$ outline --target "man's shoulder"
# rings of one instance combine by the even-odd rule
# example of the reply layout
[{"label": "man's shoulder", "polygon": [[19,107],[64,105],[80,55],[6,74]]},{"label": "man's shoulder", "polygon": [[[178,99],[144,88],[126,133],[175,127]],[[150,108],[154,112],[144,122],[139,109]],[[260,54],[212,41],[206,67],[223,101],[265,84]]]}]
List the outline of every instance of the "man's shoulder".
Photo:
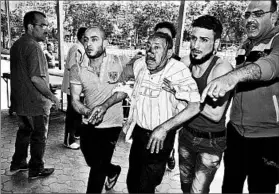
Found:
[{"label": "man's shoulder", "polygon": [[78,50],[78,48],[79,48],[77,43],[76,43],[72,45],[69,50],[70,52],[74,52]]},{"label": "man's shoulder", "polygon": [[188,69],[188,68],[182,61],[174,60],[176,59],[171,59],[169,63],[167,64],[167,68],[169,65],[169,71],[178,71],[186,69]]},{"label": "man's shoulder", "polygon": [[111,53],[107,54],[106,53],[106,57],[111,60],[116,61],[120,60],[119,59],[119,56],[115,54],[109,54]]},{"label": "man's shoulder", "polygon": [[176,59],[171,59],[167,65],[165,71],[165,75],[163,76],[169,77],[178,76],[177,78],[178,80],[178,77],[182,77],[181,76],[186,78],[187,77],[191,76],[191,73],[189,69],[183,62],[175,60]]},{"label": "man's shoulder", "polygon": [[135,71],[141,69],[146,66],[145,59],[145,57],[140,57],[142,58],[137,59],[134,63],[133,67]]},{"label": "man's shoulder", "polygon": [[233,68],[230,62],[226,59],[218,58],[216,62],[216,65],[213,67],[212,72],[213,77],[218,77],[227,73],[232,70],[233,70]]},{"label": "man's shoulder", "polygon": [[19,47],[23,47],[27,49],[25,50],[29,50],[33,48],[35,49],[36,48],[42,49],[41,48],[38,42],[37,42],[31,38],[26,36],[23,36],[21,37],[13,44]]}]

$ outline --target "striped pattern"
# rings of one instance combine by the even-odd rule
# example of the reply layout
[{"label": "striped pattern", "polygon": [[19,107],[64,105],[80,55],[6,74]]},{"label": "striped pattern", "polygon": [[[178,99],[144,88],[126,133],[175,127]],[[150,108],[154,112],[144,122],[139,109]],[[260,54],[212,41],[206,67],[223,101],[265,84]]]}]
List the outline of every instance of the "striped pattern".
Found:
[{"label": "striped pattern", "polygon": [[[142,70],[142,81],[138,82],[139,86],[135,88],[137,94],[135,97],[136,103],[135,112],[136,110],[135,119],[137,124],[143,128],[147,129],[152,130],[156,127],[177,114],[181,109],[185,108],[185,103],[179,100],[172,94],[162,89],[163,83],[163,78],[167,78],[181,91],[187,96],[182,99],[192,102],[196,102],[199,101],[199,95],[197,86],[191,75],[189,69],[182,63],[173,59],[172,58],[165,68],[165,69],[155,74],[151,75],[147,69]],[[135,74],[139,79],[139,71],[136,70],[144,66],[146,67],[145,63],[144,58],[137,61],[135,65]]]}]

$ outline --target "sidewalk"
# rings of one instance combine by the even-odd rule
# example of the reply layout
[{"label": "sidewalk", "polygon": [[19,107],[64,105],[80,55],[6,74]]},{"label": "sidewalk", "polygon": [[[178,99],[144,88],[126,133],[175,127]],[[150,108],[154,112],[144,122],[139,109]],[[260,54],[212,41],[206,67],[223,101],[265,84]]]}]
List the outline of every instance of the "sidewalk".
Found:
[{"label": "sidewalk", "polygon": [[[62,145],[64,133],[63,127],[64,125],[64,113],[58,113],[52,114],[50,121],[49,132],[45,155],[45,161],[46,167],[54,167],[55,171],[54,174],[46,178],[32,180],[28,180],[28,172],[19,172],[13,175],[10,174],[9,169],[12,156],[14,152],[14,146],[17,128],[16,119],[16,115],[9,116],[7,110],[1,110],[1,117],[2,124],[1,137],[1,193],[49,193],[53,192],[58,193],[85,193],[89,171],[84,159],[80,150],[71,150],[66,148]],[[130,143],[125,143],[123,134],[121,134],[115,150],[112,162],[121,166],[122,170],[115,188],[108,193],[127,193],[126,184],[126,177],[128,169],[128,156],[130,147]],[[177,166],[173,172],[166,171],[166,173],[162,184],[156,190],[161,193],[181,193],[179,179],[178,167]]]}]

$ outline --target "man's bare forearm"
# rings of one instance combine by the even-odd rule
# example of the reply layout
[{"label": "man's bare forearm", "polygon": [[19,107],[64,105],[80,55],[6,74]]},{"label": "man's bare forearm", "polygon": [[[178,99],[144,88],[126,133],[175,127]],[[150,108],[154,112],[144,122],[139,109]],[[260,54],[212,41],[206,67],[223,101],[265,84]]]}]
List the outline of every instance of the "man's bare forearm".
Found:
[{"label": "man's bare forearm", "polygon": [[77,99],[72,98],[72,103],[73,107],[75,110],[77,112],[82,115],[84,115],[89,116],[89,115],[91,111],[90,109],[86,107],[83,103],[80,102],[80,100],[75,100]]},{"label": "man's bare forearm", "polygon": [[261,71],[260,67],[256,64],[254,62],[243,67],[237,69],[229,73],[228,74],[232,76],[236,79],[237,79],[237,82],[241,82],[254,81],[260,80],[261,76]]},{"label": "man's bare forearm", "polygon": [[55,98],[56,98],[54,94],[51,91],[47,85],[46,81],[41,77],[37,76],[33,76],[31,79],[32,82],[38,91],[44,96],[49,99],[53,102],[55,102]]},{"label": "man's bare forearm", "polygon": [[198,102],[194,102],[192,103],[188,103],[187,107],[176,115],[162,124],[164,126],[162,126],[168,133],[168,131],[176,129],[184,123],[189,120],[193,117],[200,112],[200,103]]},{"label": "man's bare forearm", "polygon": [[115,92],[112,96],[107,99],[103,104],[104,107],[105,105],[106,109],[107,109],[114,105],[115,104],[122,101],[123,100],[127,97],[127,94],[123,92]]}]

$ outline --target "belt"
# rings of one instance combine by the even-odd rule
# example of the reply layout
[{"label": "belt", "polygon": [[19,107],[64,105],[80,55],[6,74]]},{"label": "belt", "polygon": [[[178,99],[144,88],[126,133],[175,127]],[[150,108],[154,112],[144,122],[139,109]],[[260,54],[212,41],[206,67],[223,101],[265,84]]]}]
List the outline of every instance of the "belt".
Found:
[{"label": "belt", "polygon": [[209,139],[222,137],[226,136],[226,130],[215,132],[206,132],[191,128],[188,127],[184,129],[186,130],[192,134],[193,136],[201,138],[205,138]]}]

